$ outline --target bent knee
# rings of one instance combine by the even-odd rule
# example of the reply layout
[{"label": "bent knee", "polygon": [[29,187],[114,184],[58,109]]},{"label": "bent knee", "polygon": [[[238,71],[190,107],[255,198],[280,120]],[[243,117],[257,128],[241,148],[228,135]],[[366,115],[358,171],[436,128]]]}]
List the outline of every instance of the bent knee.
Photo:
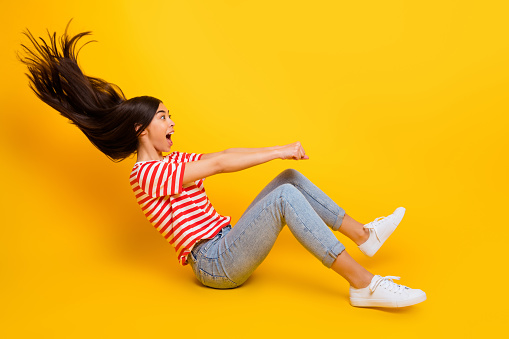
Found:
[{"label": "bent knee", "polygon": [[298,171],[294,169],[290,168],[289,168],[280,173],[280,176],[289,177],[296,177],[300,175],[303,175]]},{"label": "bent knee", "polygon": [[278,188],[280,197],[286,197],[299,193],[299,191],[293,184],[289,183],[287,183],[280,185]]},{"label": "bent knee", "polygon": [[302,193],[294,185],[289,183],[286,183],[278,187],[279,193],[280,202],[284,205],[281,206],[285,206],[284,202],[291,202],[299,199],[302,197]]}]

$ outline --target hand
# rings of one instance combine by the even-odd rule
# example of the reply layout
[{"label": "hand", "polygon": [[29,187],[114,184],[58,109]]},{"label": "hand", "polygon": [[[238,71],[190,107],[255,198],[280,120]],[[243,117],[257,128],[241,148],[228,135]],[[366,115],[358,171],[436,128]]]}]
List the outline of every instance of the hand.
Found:
[{"label": "hand", "polygon": [[279,151],[279,158],[284,160],[287,159],[302,160],[306,160],[310,158],[306,155],[304,150],[300,142],[295,142],[284,146],[280,146],[276,149]]}]

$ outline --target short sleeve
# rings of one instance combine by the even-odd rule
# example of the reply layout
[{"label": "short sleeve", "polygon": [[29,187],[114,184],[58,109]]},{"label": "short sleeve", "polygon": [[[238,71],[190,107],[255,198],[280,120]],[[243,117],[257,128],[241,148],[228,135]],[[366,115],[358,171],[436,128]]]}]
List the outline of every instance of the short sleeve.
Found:
[{"label": "short sleeve", "polygon": [[137,177],[140,187],[145,193],[154,198],[158,197],[175,195],[182,193],[183,176],[185,169],[185,162],[177,163],[158,161],[154,162],[150,162],[144,163],[138,171]]},{"label": "short sleeve", "polygon": [[197,153],[174,152],[173,152],[172,153],[168,155],[171,160],[175,162],[187,162],[196,161],[200,160],[203,154]]},{"label": "short sleeve", "polygon": [[195,153],[186,153],[187,159],[188,157],[188,162],[192,161],[196,161],[200,160],[203,154]]}]

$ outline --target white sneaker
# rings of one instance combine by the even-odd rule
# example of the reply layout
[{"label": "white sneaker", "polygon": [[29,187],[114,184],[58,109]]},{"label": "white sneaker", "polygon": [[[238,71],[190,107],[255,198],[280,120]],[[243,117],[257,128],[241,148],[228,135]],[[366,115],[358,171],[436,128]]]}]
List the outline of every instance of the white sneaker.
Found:
[{"label": "white sneaker", "polygon": [[369,230],[369,237],[367,241],[359,246],[359,248],[366,256],[372,257],[378,250],[387,239],[394,231],[398,225],[401,221],[405,213],[405,207],[398,207],[392,214],[386,217],[380,217],[369,223],[364,225],[364,228]]},{"label": "white sneaker", "polygon": [[352,306],[361,307],[403,307],[413,305],[422,302],[426,300],[426,295],[422,290],[416,289],[412,289],[408,287],[394,283],[392,279],[398,280],[401,278],[392,276],[381,277],[380,275],[373,276],[373,278],[369,286],[365,288],[357,289],[350,287],[350,302]]}]

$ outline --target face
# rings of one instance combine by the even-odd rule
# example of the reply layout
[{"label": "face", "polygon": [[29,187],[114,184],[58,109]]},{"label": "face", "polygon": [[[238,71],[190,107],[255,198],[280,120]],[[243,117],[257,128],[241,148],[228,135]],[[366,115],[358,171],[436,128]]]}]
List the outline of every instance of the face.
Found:
[{"label": "face", "polygon": [[161,103],[158,108],[151,122],[142,134],[143,137],[145,137],[149,144],[159,153],[164,152],[169,152],[173,143],[171,137],[174,132],[174,128],[175,124],[170,118],[168,110],[165,105]]}]

